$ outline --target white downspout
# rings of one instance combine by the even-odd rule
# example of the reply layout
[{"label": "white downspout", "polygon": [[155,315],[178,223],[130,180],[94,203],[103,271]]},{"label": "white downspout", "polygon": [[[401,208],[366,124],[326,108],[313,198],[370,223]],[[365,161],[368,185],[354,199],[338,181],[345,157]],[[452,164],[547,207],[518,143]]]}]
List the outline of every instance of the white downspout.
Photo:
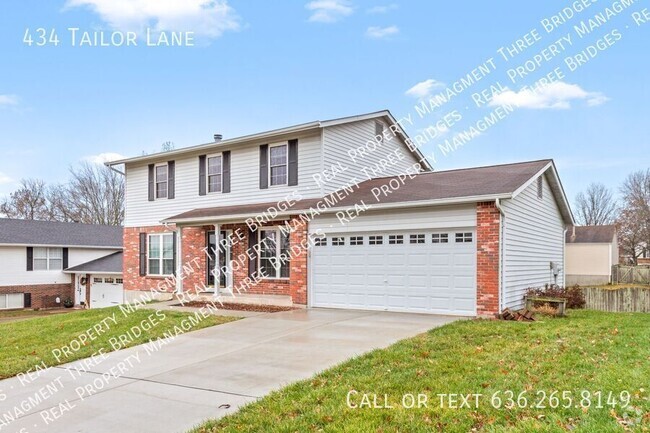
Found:
[{"label": "white downspout", "polygon": [[[562,286],[566,288],[566,236],[568,229],[568,228],[565,224],[565,228],[563,234],[563,254],[562,275]],[[574,224],[572,231],[572,235],[575,236],[575,226]]]},{"label": "white downspout", "polygon": [[504,298],[505,276],[504,271],[505,231],[506,217],[505,212],[503,209],[499,198],[495,198],[495,205],[499,212],[501,216],[501,221],[499,235],[499,269],[498,273],[499,303],[499,314],[504,308]]}]

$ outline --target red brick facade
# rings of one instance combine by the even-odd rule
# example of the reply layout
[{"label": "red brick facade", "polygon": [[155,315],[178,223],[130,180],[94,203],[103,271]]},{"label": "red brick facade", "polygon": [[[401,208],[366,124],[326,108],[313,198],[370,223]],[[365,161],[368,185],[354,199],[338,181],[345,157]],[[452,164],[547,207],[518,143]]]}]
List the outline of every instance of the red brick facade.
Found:
[{"label": "red brick facade", "polygon": [[[46,308],[59,308],[63,307],[63,301],[67,298],[74,299],[74,288],[71,282],[66,284],[51,284],[29,285],[24,285],[4,286],[0,287],[0,294],[23,293],[31,293],[31,307],[26,307],[35,309]],[[56,303],[57,296],[60,300],[60,303]]]},{"label": "red brick facade", "polygon": [[[296,229],[290,234],[290,246],[296,246],[299,253],[292,255],[290,263],[290,279],[264,279],[253,284],[244,284],[249,277],[248,256],[248,227],[244,223],[220,225],[220,230],[232,230],[231,257],[233,261],[232,278],[234,290],[249,294],[290,295],[295,304],[307,304],[307,251],[297,246],[307,245],[307,224],[295,224]],[[182,227],[181,247],[184,270],[181,275],[184,292],[199,292],[207,290],[207,231],[214,231],[214,225],[198,227]],[[165,289],[172,292],[175,288],[170,279],[158,277],[140,276],[139,267],[139,233],[160,233],[172,231],[176,229],[172,224],[169,228],[162,226],[135,228],[124,228],[124,289],[144,291]],[[279,221],[268,225],[284,225],[286,221]]]},{"label": "red brick facade", "polygon": [[492,317],[499,312],[499,298],[500,246],[500,213],[496,206],[495,202],[479,202],[477,206],[477,316]]}]

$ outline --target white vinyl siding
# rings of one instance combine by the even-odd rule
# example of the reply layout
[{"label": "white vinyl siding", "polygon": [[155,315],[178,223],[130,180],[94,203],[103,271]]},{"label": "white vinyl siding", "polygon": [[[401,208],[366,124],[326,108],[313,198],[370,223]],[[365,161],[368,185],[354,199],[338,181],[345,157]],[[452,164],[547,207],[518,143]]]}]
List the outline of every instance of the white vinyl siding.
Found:
[{"label": "white vinyl siding", "polygon": [[[334,165],[341,163],[345,169],[331,180],[324,182],[324,194],[330,193],[351,184],[372,178],[392,176],[404,173],[414,164],[418,162],[401,139],[390,134],[388,138],[377,144],[376,150],[367,149],[367,155],[362,155],[359,151],[355,155],[357,160],[353,161],[349,154],[352,150],[367,146],[369,141],[374,141],[376,129],[376,122],[384,123],[384,129],[388,130],[388,124],[379,119],[371,119],[346,124],[327,127],[323,132],[323,155],[324,169],[328,170]],[[396,160],[394,164],[389,164],[381,168],[382,158],[385,162],[394,151],[392,158]]]},{"label": "white vinyl siding", "polygon": [[367,211],[361,214],[356,218],[342,225],[335,214],[325,214],[315,218],[309,225],[310,232],[319,230],[325,233],[337,232],[341,233],[363,231],[379,231],[406,230],[420,228],[429,229],[463,227],[474,227],[476,223],[476,207],[474,203],[469,205],[445,206],[377,211]]},{"label": "white vinyl siding", "polygon": [[[63,284],[71,282],[71,276],[60,271],[26,271],[27,262],[26,251],[26,247],[0,246],[0,262],[2,265],[0,268],[0,286],[23,285],[54,284]],[[119,251],[118,249],[106,249],[78,248],[70,247],[68,255],[68,266],[72,267],[113,253]]]},{"label": "white vinyl siding", "polygon": [[[256,141],[248,144],[219,148],[218,150],[231,150],[231,192],[222,194],[209,194],[199,197],[199,166],[198,157],[202,154],[211,155],[210,151],[202,151],[190,156],[175,157],[175,199],[150,202],[147,197],[148,162],[127,165],[126,174],[125,227],[135,227],[159,225],[161,220],[193,209],[220,206],[272,202],[284,199],[296,189],[303,198],[321,197],[320,191],[312,175],[320,171],[321,161],[320,132],[306,134],[296,134],[271,141]],[[298,186],[277,186],[267,189],[259,189],[259,145],[264,144],[272,145],[285,143],[294,138],[298,139]],[[161,160],[171,159],[162,155]]]},{"label": "white vinyl siding", "polygon": [[[505,220],[503,260],[504,264],[503,275],[503,295],[504,307],[519,308],[523,307],[523,297],[528,287],[540,287],[554,282],[550,267],[550,262],[555,262],[562,268],[564,267],[564,223],[553,194],[545,176],[542,181],[542,198],[538,198],[538,182],[534,181],[516,197],[501,203],[506,215]],[[564,270],[560,268],[557,284],[564,285]]]}]

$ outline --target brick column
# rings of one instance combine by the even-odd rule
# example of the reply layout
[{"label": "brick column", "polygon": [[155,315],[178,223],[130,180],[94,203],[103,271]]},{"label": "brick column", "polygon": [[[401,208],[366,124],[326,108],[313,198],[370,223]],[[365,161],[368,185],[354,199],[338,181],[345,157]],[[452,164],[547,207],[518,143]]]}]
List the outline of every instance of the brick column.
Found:
[{"label": "brick column", "polygon": [[[290,293],[294,303],[303,305],[307,305],[307,267],[308,249],[301,248],[300,253],[293,257],[290,263]],[[299,217],[293,217],[296,222],[295,229],[290,235],[290,244],[295,246],[300,245],[307,246],[308,230],[307,223],[301,222]]]},{"label": "brick column", "polygon": [[500,232],[500,214],[494,202],[478,202],[477,207],[477,315],[481,317],[492,317],[499,312],[499,284],[500,256],[499,252]]}]

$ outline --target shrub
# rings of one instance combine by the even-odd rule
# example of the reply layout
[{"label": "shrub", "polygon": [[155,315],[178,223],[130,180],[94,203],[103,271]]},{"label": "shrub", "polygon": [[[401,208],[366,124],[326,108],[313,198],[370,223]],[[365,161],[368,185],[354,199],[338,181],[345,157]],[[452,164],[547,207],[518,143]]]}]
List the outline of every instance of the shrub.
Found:
[{"label": "shrub", "polygon": [[556,316],[558,313],[558,309],[550,305],[545,303],[545,304],[539,306],[535,306],[533,310],[535,313],[546,316]]},{"label": "shrub", "polygon": [[545,287],[531,288],[528,289],[526,294],[532,296],[533,296],[567,299],[567,308],[579,309],[584,307],[586,302],[581,288],[577,285],[570,287],[563,287],[556,285],[546,285]]},{"label": "shrub", "polygon": [[63,306],[66,308],[72,308],[74,305],[74,301],[70,298],[66,298],[63,302]]}]

